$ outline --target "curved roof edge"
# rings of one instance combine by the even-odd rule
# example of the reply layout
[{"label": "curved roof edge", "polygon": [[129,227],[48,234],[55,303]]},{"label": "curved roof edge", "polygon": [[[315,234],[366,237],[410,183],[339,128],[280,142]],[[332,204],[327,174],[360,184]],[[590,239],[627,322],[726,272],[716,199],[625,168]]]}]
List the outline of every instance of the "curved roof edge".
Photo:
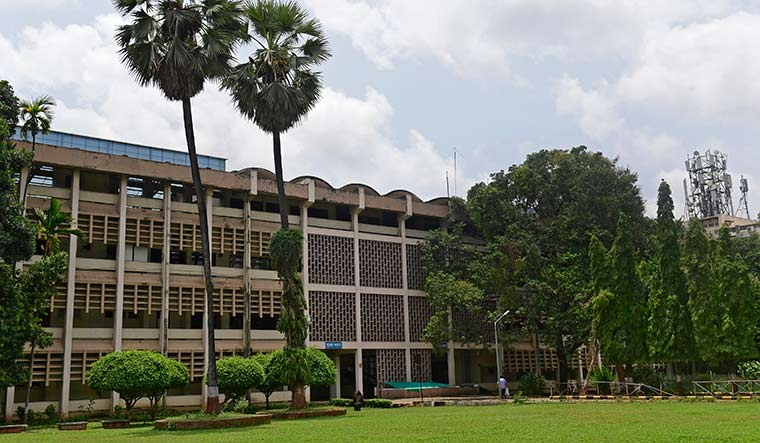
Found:
[{"label": "curved roof edge", "polygon": [[352,190],[361,188],[365,190],[365,195],[369,190],[369,194],[375,196],[382,196],[377,190],[370,186],[365,184],[359,183],[349,183],[339,188],[339,190]]}]

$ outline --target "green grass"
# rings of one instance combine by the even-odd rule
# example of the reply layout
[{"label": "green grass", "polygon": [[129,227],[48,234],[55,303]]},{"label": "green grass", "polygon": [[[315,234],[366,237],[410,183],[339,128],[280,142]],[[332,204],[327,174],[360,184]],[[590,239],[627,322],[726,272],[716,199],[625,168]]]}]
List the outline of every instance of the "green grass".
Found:
[{"label": "green grass", "polygon": [[258,427],[200,431],[155,431],[149,426],[120,430],[104,430],[94,424],[85,432],[40,429],[21,434],[2,436],[2,442],[113,442],[128,441],[133,443],[148,442],[285,442],[289,441],[308,442],[470,442],[493,441],[540,442],[741,442],[760,441],[760,404],[748,402],[690,403],[686,402],[588,403],[573,404],[565,403],[461,407],[379,409],[365,409],[360,412],[351,411],[344,417],[275,422]]}]

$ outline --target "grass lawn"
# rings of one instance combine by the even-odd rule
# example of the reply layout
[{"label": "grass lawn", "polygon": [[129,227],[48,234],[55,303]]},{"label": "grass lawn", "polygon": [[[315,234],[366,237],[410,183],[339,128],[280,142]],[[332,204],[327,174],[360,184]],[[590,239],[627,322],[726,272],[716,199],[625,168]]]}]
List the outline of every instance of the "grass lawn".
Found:
[{"label": "grass lawn", "polygon": [[194,431],[156,431],[150,426],[119,430],[104,430],[94,424],[85,432],[36,429],[26,433],[3,436],[0,441],[4,442],[133,442],[301,442],[455,442],[507,441],[526,442],[739,442],[760,441],[760,405],[754,401],[742,402],[708,403],[670,402],[606,403],[501,405],[497,406],[378,409],[365,409],[358,413],[351,410],[343,417],[274,422],[270,425],[246,428]]}]

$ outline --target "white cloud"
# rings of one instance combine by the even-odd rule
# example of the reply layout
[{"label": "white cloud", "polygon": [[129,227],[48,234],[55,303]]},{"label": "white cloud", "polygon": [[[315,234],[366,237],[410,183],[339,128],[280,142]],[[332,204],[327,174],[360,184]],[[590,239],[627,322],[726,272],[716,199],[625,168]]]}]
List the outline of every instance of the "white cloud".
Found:
[{"label": "white cloud", "polygon": [[598,88],[586,91],[582,88],[578,79],[565,76],[559,83],[557,90],[556,107],[559,114],[576,118],[583,132],[596,139],[602,139],[615,132],[622,130],[624,126],[624,121],[618,113],[614,101],[607,92],[608,85],[606,81],[601,81]]},{"label": "white cloud", "polygon": [[[26,28],[15,44],[0,33],[0,52],[5,56],[0,68],[0,77],[9,79],[19,95],[26,97],[44,93],[60,97],[54,125],[55,129],[183,150],[185,145],[180,104],[166,101],[156,89],[139,87],[121,65],[113,39],[114,28],[121,20],[117,15],[99,16],[92,25],[70,25],[62,27],[48,23],[38,28]],[[283,153],[286,178],[306,174],[319,176],[336,186],[352,182],[364,182],[383,192],[403,187],[427,199],[445,194],[444,170],[449,168],[447,159],[439,154],[431,141],[418,131],[411,129],[406,140],[396,140],[391,134],[393,108],[385,96],[375,89],[367,88],[362,97],[352,97],[328,86],[323,92],[323,97],[304,123],[283,135]],[[256,166],[272,168],[271,139],[237,114],[227,95],[211,84],[194,101],[194,121],[199,149],[203,153],[228,157],[228,170]],[[460,173],[461,182],[468,180]]]},{"label": "white cloud", "polygon": [[760,106],[760,16],[741,12],[723,18],[655,31],[647,34],[640,56],[634,69],[619,80],[619,93],[621,98],[636,103],[643,103],[648,106],[665,107],[674,113],[693,114],[722,119],[754,120]]},{"label": "white cloud", "polygon": [[[733,6],[734,1],[676,0],[654,2],[647,0],[608,1],[604,0],[515,0],[511,1],[483,0],[476,3],[453,0],[381,0],[376,2],[347,0],[307,0],[308,4],[329,30],[347,35],[355,46],[380,69],[388,69],[407,60],[434,58],[462,74],[481,76],[502,76],[512,72],[512,58],[542,59],[547,57],[580,61],[600,56],[620,56],[635,53],[640,38],[649,29],[671,21],[691,20],[723,13]],[[522,79],[518,72],[513,78]]]}]

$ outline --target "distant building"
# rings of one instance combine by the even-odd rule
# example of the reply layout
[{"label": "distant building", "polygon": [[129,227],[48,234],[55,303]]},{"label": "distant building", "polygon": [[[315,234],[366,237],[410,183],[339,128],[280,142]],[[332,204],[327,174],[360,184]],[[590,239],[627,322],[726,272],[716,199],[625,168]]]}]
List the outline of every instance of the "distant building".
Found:
[{"label": "distant building", "polygon": [[748,237],[755,233],[759,232],[760,228],[757,221],[745,218],[720,214],[720,215],[702,218],[701,221],[707,233],[716,238],[720,229],[724,225],[728,225],[732,236],[741,238]]}]

